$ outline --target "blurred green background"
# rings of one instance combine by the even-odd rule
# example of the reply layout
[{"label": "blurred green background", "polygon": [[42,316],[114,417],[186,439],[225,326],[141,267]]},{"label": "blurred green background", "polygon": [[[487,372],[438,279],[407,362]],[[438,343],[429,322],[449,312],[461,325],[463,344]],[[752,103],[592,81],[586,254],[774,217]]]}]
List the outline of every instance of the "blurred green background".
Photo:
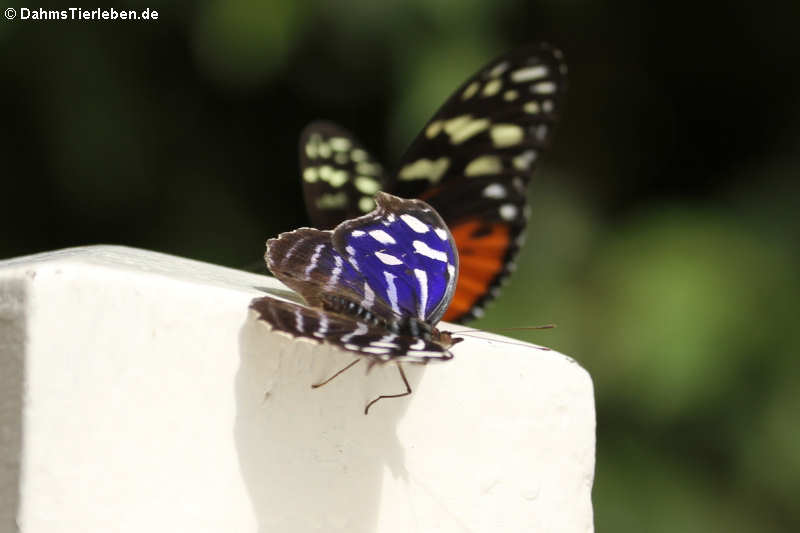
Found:
[{"label": "blurred green background", "polygon": [[0,64],[2,192],[0,258],[90,243],[120,243],[239,267],[261,258],[266,237],[306,224],[297,168],[296,145],[300,130],[310,119],[329,118],[355,131],[384,162],[394,162],[433,111],[460,82],[493,56],[525,43],[547,39],[563,48],[570,66],[570,87],[552,148],[537,172],[530,195],[534,208],[527,244],[512,282],[478,327],[488,329],[556,322],[558,330],[519,334],[574,356],[594,376],[598,411],[598,459],[594,499],[598,532],[800,531],[800,329],[796,325],[800,295],[800,226],[798,222],[800,143],[800,3],[645,2],[421,0],[382,3],[372,0],[251,2],[212,0],[181,5],[136,0],[123,7],[158,9],[158,22],[42,22],[0,19]]}]

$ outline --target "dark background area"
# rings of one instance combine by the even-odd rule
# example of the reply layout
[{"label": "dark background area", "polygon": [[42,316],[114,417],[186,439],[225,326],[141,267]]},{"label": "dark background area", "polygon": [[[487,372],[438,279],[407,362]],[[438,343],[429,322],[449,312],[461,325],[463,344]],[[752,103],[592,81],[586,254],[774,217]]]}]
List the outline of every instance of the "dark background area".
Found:
[{"label": "dark background area", "polygon": [[556,322],[559,329],[518,335],[572,355],[593,374],[598,410],[598,462],[594,496],[597,531],[788,532],[800,529],[800,357],[798,318],[800,247],[798,163],[800,159],[800,3],[643,2],[422,0],[399,3],[362,0],[254,3],[216,0],[183,5],[134,1],[120,7],[159,10],[157,22],[0,20],[1,167],[0,259],[97,242],[125,244],[238,267],[260,260],[266,238],[308,223],[302,202],[296,146],[301,127],[315,118],[333,119],[354,132],[391,168],[427,119],[459,83],[494,56],[529,42],[547,40],[563,48],[570,68],[568,95],[551,150],[542,160],[529,195],[534,209],[527,243],[509,286],[477,327],[491,329]]}]

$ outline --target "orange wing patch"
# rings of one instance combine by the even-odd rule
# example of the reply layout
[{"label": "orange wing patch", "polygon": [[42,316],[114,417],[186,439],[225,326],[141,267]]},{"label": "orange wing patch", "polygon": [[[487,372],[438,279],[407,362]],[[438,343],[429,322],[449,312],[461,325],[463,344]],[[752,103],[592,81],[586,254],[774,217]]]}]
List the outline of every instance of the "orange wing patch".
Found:
[{"label": "orange wing patch", "polygon": [[492,283],[504,268],[506,254],[510,244],[510,234],[508,225],[499,222],[487,223],[472,218],[450,228],[459,252],[459,276],[456,290],[452,301],[443,318],[446,321],[454,321],[459,319],[475,305],[477,301],[487,294]]}]

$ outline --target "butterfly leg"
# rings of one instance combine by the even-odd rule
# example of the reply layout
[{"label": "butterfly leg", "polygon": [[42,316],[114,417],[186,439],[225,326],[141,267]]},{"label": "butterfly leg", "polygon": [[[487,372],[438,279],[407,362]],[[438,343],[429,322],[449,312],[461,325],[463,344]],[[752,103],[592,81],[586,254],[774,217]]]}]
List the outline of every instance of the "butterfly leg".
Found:
[{"label": "butterfly leg", "polygon": [[382,395],[370,401],[365,407],[364,414],[367,415],[370,407],[377,402],[382,399],[389,398],[397,398],[406,396],[411,394],[412,390],[409,384],[402,367],[398,362],[397,366],[398,370],[406,388],[406,392],[397,394],[389,395]]},{"label": "butterfly leg", "polygon": [[325,385],[331,381],[344,372],[352,367],[362,359],[358,358],[328,378],[321,382],[316,384],[312,384],[310,388],[315,389],[321,387]]}]

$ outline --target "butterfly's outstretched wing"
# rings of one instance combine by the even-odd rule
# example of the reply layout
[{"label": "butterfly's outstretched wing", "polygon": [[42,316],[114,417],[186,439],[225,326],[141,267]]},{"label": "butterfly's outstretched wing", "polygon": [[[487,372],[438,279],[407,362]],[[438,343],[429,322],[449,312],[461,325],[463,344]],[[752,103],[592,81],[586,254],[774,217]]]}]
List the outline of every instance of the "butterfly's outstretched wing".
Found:
[{"label": "butterfly's outstretched wing", "polygon": [[384,188],[386,179],[382,167],[347,130],[329,122],[317,121],[308,125],[301,134],[299,146],[300,154],[300,167],[307,210],[314,226],[327,229],[331,229],[341,222],[370,212],[375,206],[373,196]]},{"label": "butterfly's outstretched wing", "polygon": [[346,258],[353,268],[363,275],[379,299],[386,303],[398,317],[411,317],[435,326],[444,314],[452,298],[458,274],[459,262],[454,240],[442,218],[427,204],[420,200],[405,200],[380,191],[375,197],[377,208],[370,214],[344,222],[334,230],[332,240],[335,249]]},{"label": "butterfly's outstretched wing", "polygon": [[461,274],[453,302],[443,319],[451,321],[464,321],[481,315],[483,305],[494,296],[513,265],[527,220],[526,190],[540,152],[547,147],[560,105],[560,98],[565,88],[566,67],[560,51],[545,43],[516,50],[491,62],[466,81],[446,102],[427,124],[404,156],[395,179],[388,187],[395,194],[406,197],[420,197],[432,205],[447,223],[457,243],[461,264]]},{"label": "butterfly's outstretched wing", "polygon": [[301,338],[312,342],[330,344],[360,356],[386,361],[422,363],[452,359],[452,354],[444,344],[432,340],[428,341],[410,336],[392,333],[387,330],[350,317],[335,314],[270,297],[263,297],[252,300],[250,307],[257,312],[258,318],[264,322],[272,329],[294,338]]}]

